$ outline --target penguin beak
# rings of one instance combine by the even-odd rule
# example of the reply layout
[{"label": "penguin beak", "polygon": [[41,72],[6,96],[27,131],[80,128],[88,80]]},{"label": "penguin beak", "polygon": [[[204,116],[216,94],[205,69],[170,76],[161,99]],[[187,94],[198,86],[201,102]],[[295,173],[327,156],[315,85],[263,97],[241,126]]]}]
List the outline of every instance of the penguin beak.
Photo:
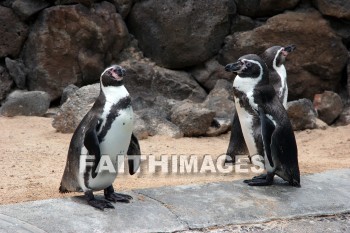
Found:
[{"label": "penguin beak", "polygon": [[108,72],[109,72],[109,76],[110,75],[117,80],[120,81],[122,80],[126,73],[126,70],[119,66],[113,66],[115,67],[111,67]]},{"label": "penguin beak", "polygon": [[120,67],[119,66],[116,70],[116,73],[119,75],[117,76],[124,77],[126,73],[126,70]]},{"label": "penguin beak", "polygon": [[285,47],[284,48],[282,51],[283,55],[286,56],[291,52],[295,50],[296,48],[296,46],[294,45],[289,45]]},{"label": "penguin beak", "polygon": [[229,72],[233,72],[236,73],[241,70],[242,66],[242,62],[238,61],[239,62],[227,64],[225,67],[225,71]]}]

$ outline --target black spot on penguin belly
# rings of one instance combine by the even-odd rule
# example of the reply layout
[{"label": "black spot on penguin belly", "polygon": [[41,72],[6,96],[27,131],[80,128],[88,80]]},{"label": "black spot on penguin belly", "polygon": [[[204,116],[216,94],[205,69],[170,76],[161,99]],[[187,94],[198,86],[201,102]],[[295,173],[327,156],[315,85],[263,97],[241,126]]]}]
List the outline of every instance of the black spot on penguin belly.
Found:
[{"label": "black spot on penguin belly", "polygon": [[[110,112],[107,116],[106,118],[106,122],[98,136],[99,141],[102,142],[107,133],[110,129],[114,121],[120,114],[120,110],[126,109],[127,108],[131,106],[131,100],[129,96],[128,96],[121,99],[115,104],[112,105]],[[123,125],[125,124],[124,122]]]}]

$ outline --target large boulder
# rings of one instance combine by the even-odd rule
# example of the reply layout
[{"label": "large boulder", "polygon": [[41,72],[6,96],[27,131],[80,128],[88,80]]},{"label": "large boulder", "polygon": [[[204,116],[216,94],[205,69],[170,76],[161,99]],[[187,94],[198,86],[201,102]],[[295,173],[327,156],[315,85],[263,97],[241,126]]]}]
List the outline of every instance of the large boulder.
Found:
[{"label": "large boulder", "polygon": [[230,29],[229,14],[234,12],[234,1],[224,0],[201,1],[193,0],[183,1],[165,0],[161,1],[155,0],[148,0],[146,1],[137,1],[132,8],[128,18],[128,25],[130,30],[139,41],[139,45],[146,57],[151,57],[158,65],[168,68],[178,69],[199,64],[207,60],[217,53]]},{"label": "large boulder", "polygon": [[341,37],[344,44],[347,48],[350,48],[350,29],[349,31],[350,25],[350,20],[346,20],[334,18],[328,18],[328,20],[332,28],[336,33],[337,35]]},{"label": "large boulder", "polygon": [[224,66],[218,63],[217,59],[212,59],[208,61],[191,69],[190,72],[197,82],[208,91],[212,90],[219,79],[225,79],[231,82],[232,83],[235,76],[235,74],[228,72],[225,71]]},{"label": "large boulder", "polygon": [[17,15],[16,16],[12,9],[0,6],[0,57],[7,57],[5,56],[17,57],[19,54],[28,33],[28,29],[27,25],[21,22]]},{"label": "large boulder", "polygon": [[87,85],[81,88],[76,91],[70,95],[66,102],[61,106],[52,123],[52,126],[58,131],[64,133],[72,133],[86,114],[91,108],[94,103],[100,92],[100,84]]},{"label": "large boulder", "polygon": [[26,88],[26,84],[27,68],[26,68],[21,60],[13,60],[7,57],[5,59],[6,68],[8,69],[10,75],[14,81],[16,85],[19,89],[24,89]]},{"label": "large boulder", "polygon": [[215,116],[215,112],[208,109],[204,108],[199,104],[194,103],[190,101],[185,101],[173,107],[171,117],[171,122],[178,126],[185,136],[189,137],[200,136],[205,135],[209,128]]},{"label": "large boulder", "polygon": [[133,3],[133,0],[107,0],[110,2],[114,4],[116,8],[118,13],[124,18],[126,18],[130,11]]},{"label": "large boulder", "polygon": [[329,91],[325,91],[324,93],[320,94],[316,94],[314,98],[314,104],[315,108],[317,111],[320,119],[327,123],[329,125],[333,123],[339,116],[343,110],[343,103],[340,96],[336,93]]},{"label": "large boulder", "polygon": [[37,13],[43,9],[51,5],[50,4],[48,1],[42,0],[15,0],[12,4],[12,8],[17,15],[23,20],[26,20],[33,15]]},{"label": "large boulder", "polygon": [[313,2],[316,7],[322,14],[338,18],[342,18],[350,20],[350,1],[348,0],[313,0]]},{"label": "large boulder", "polygon": [[342,126],[349,125],[350,123],[350,105],[344,107],[342,112],[338,118],[335,123],[336,126]]},{"label": "large boulder", "polygon": [[10,77],[10,76],[4,67],[0,65],[0,101],[4,100],[9,92],[10,92],[11,88],[13,84],[13,80]]},{"label": "large boulder", "polygon": [[284,11],[288,9],[292,9],[296,7],[300,1],[301,0],[247,0],[236,0],[238,13],[245,16],[256,17],[263,17],[275,15]]},{"label": "large boulder", "polygon": [[287,103],[287,112],[293,128],[293,130],[297,130],[312,129],[317,128],[317,113],[313,106],[312,102],[308,99],[298,99],[300,100],[292,101]]},{"label": "large boulder", "polygon": [[[159,135],[168,136],[174,138],[180,138],[184,136],[183,132],[180,130],[179,126],[178,126],[164,118],[163,116],[153,109],[146,109],[139,111],[136,113],[142,120],[149,136]],[[140,135],[140,131],[139,129],[141,128],[139,124],[136,124],[134,131],[141,139]]]},{"label": "large boulder", "polygon": [[49,108],[50,104],[50,100],[49,96],[46,92],[38,91],[33,91],[29,92],[25,91],[17,91],[19,90],[13,92],[9,95],[0,109],[0,115],[9,117],[21,115],[30,116],[43,116]]},{"label": "large boulder", "polygon": [[222,119],[224,119],[230,121],[232,120],[233,113],[235,112],[235,105],[233,99],[233,90],[232,83],[227,81],[223,79],[219,79],[221,80],[218,80],[214,88],[208,95],[204,102],[203,101],[202,106],[206,108],[215,112],[215,118]]},{"label": "large boulder", "polygon": [[148,62],[132,60],[128,60],[120,63],[127,71],[127,76],[125,79],[125,85],[133,99],[134,100],[138,98],[142,99],[145,103],[145,106],[137,107],[135,108],[138,109],[151,106],[153,101],[157,96],[161,96],[172,99],[179,100],[189,99],[196,102],[201,102],[205,99],[207,95],[205,91],[187,72],[171,70],[157,66]]},{"label": "large boulder", "polygon": [[289,12],[275,16],[267,20],[265,25],[258,27],[251,31],[236,33],[227,37],[225,44],[220,53],[219,60],[222,65],[235,61],[243,55],[250,53],[255,53],[259,54],[269,47],[276,45],[282,45],[295,44],[297,48],[287,59],[286,66],[288,74],[289,98],[291,100],[302,98],[312,99],[315,94],[327,90],[334,90],[341,79],[342,73],[347,61],[347,51],[339,38],[330,27],[328,22],[317,12],[311,11],[309,12]]},{"label": "large boulder", "polygon": [[88,8],[82,5],[56,6],[47,8],[41,12],[32,29],[24,48],[23,57],[25,64],[29,70],[28,77],[29,90],[43,90],[49,92],[52,101],[60,97],[64,88],[70,84],[74,84],[79,85],[92,83],[99,80],[100,75],[104,68],[111,63],[112,59],[115,59],[128,42],[128,31],[121,17],[116,11],[113,4],[106,2],[99,4],[94,4],[92,8]]}]

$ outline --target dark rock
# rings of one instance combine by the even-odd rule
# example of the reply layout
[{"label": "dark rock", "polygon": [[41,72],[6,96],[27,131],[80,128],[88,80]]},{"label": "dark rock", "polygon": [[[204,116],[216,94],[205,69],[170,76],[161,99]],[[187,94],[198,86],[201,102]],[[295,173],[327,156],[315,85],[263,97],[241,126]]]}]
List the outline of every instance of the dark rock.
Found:
[{"label": "dark rock", "polygon": [[70,96],[71,96],[80,88],[74,85],[75,84],[71,84],[69,85],[63,90],[60,102],[61,105],[67,101]]},{"label": "dark rock", "polygon": [[172,110],[171,121],[180,128],[180,129],[184,134],[184,136],[191,137],[196,136],[200,136],[205,135],[211,125],[215,115],[215,112],[205,108],[201,107],[201,105],[193,103],[189,101],[185,101],[180,104],[175,106]]},{"label": "dark rock", "polygon": [[248,31],[254,29],[256,26],[256,22],[255,24],[254,20],[249,17],[245,16],[237,15],[231,20],[231,33],[238,32]]},{"label": "dark rock", "polygon": [[329,127],[325,122],[318,118],[316,120],[316,128],[319,129],[325,130],[326,129]]},{"label": "dark rock", "polygon": [[3,7],[11,8],[14,1],[15,0],[2,0],[1,2],[0,0],[0,5],[5,6]]},{"label": "dark rock", "polygon": [[288,74],[289,100],[304,98],[312,99],[315,94],[327,90],[335,90],[341,78],[347,59],[347,51],[342,43],[340,38],[335,35],[328,22],[322,18],[320,14],[314,11],[309,12],[289,12],[275,16],[269,19],[265,25],[258,27],[251,31],[236,33],[227,37],[226,42],[220,53],[219,60],[222,65],[235,61],[244,54],[253,53],[261,54],[267,48],[276,45],[282,45],[295,44],[298,48],[287,57],[286,67]]},{"label": "dark rock", "polygon": [[110,3],[106,2],[100,4],[96,4],[90,9],[82,5],[58,6],[47,8],[41,12],[32,29],[25,46],[23,54],[25,64],[29,70],[28,77],[28,85],[30,90],[44,90],[48,92],[52,100],[56,99],[60,97],[64,88],[70,84],[82,85],[92,83],[98,81],[101,73],[105,67],[111,63],[118,55],[128,42],[128,31],[120,15],[115,11],[115,7]]},{"label": "dark rock", "polygon": [[13,84],[13,81],[10,77],[10,76],[4,67],[0,65],[0,101],[4,100],[9,92],[10,92],[11,88]]},{"label": "dark rock", "polygon": [[203,87],[208,91],[212,90],[219,79],[225,79],[231,82],[233,82],[233,80],[235,76],[233,73],[226,72],[223,65],[219,64],[217,60],[213,59],[211,59],[203,64],[199,65],[189,71],[192,75],[197,81]]},{"label": "dark rock", "polygon": [[117,11],[123,18],[124,19],[126,18],[130,11],[133,3],[133,0],[107,0],[110,2],[114,4],[117,10]]},{"label": "dark rock", "polygon": [[54,118],[52,125],[57,131],[64,133],[73,133],[80,122],[93,105],[100,92],[100,85],[98,82],[97,84],[89,85],[83,87],[79,89],[71,95],[69,99],[61,106],[57,114]]},{"label": "dark rock", "polygon": [[91,7],[96,0],[56,0],[55,3],[57,5],[66,5],[75,4],[79,3],[87,7]]},{"label": "dark rock", "polygon": [[187,99],[191,100],[195,102],[201,102],[205,99],[207,95],[204,89],[198,85],[198,84],[191,76],[191,75],[186,72],[182,71],[177,71],[171,70],[156,66],[154,70],[155,70],[155,76],[153,82],[153,91],[156,91],[160,94],[168,98],[171,98],[177,100],[182,100]]},{"label": "dark rock", "polygon": [[12,8],[17,15],[23,20],[25,20],[29,18],[31,16],[37,13],[43,9],[51,5],[50,4],[48,1],[44,0],[15,0],[12,5]]},{"label": "dark rock", "polygon": [[[125,80],[125,85],[133,99],[137,99],[142,100],[140,106],[137,106],[137,110],[147,107],[150,107],[149,103],[154,101],[157,96],[162,96],[171,99],[180,100],[189,99],[198,102],[202,102],[206,97],[206,92],[189,74],[183,71],[175,71],[159,67],[147,62],[132,60],[128,60],[120,63],[127,71],[127,77]],[[143,102],[144,106],[141,106]]]},{"label": "dark rock", "polygon": [[344,44],[349,50],[350,47],[350,29],[349,31],[350,25],[350,20],[337,19],[333,18],[328,18],[328,22],[329,21],[332,28],[336,33],[339,37],[341,37]]},{"label": "dark rock", "polygon": [[300,1],[301,0],[285,0],[281,1],[277,0],[236,0],[238,13],[242,15],[253,17],[262,17],[275,15],[289,9],[292,9],[297,6]]},{"label": "dark rock", "polygon": [[137,140],[147,139],[149,135],[149,134],[146,123],[145,122],[137,113],[138,112],[134,112],[134,127],[133,131],[134,135],[139,139]]},{"label": "dark rock", "polygon": [[333,92],[329,91],[326,91],[321,94],[316,94],[314,98],[314,106],[318,113],[320,119],[327,123],[329,126],[333,123],[335,119],[339,117],[340,114],[343,110],[343,103],[340,96],[337,94]]},{"label": "dark rock", "polygon": [[19,89],[25,89],[26,87],[26,83],[27,69],[21,60],[13,60],[7,57],[5,59],[5,63],[10,75],[14,81],[16,85]]},{"label": "dark rock", "polygon": [[184,136],[183,132],[180,130],[179,126],[178,126],[171,122],[167,120],[156,111],[152,109],[147,109],[139,111],[137,113],[144,122],[145,125],[148,133],[148,135],[152,136],[157,135],[161,135],[168,136],[174,138],[180,138]]},{"label": "dark rock", "polygon": [[230,28],[229,15],[232,11],[233,1],[224,0],[202,1],[191,0],[183,1],[163,0],[165,1],[150,0],[148,1],[137,1],[132,8],[128,18],[128,27],[138,40],[140,48],[144,52],[145,56],[152,58],[158,64],[164,67],[176,69],[193,66],[202,63],[210,58],[218,52]]},{"label": "dark rock", "polygon": [[313,2],[316,7],[323,15],[331,16],[339,18],[350,19],[350,1],[346,0],[313,0]]},{"label": "dark rock", "polygon": [[347,70],[347,92],[349,99],[350,97],[350,51],[348,54]]},{"label": "dark rock", "polygon": [[224,119],[230,121],[232,120],[233,113],[235,112],[235,107],[233,99],[233,93],[232,82],[229,82],[225,80],[221,79],[222,80],[218,80],[214,88],[209,94],[204,102],[203,102],[202,106],[206,108],[215,112],[216,113],[215,117]]},{"label": "dark rock", "polygon": [[0,6],[0,57],[4,57],[8,56],[13,57],[17,57],[19,54],[28,33],[28,28],[25,24],[21,22],[17,15],[16,16],[12,9]]},{"label": "dark rock", "polygon": [[350,123],[350,105],[349,105],[345,107],[344,107],[342,112],[341,113],[339,117],[336,121],[335,126],[342,126],[349,125]]},{"label": "dark rock", "polygon": [[223,119],[214,118],[212,124],[209,128],[207,132],[206,131],[206,136],[213,137],[218,136],[220,135],[228,132],[231,126],[231,120]]},{"label": "dark rock", "polygon": [[9,95],[0,109],[0,115],[9,117],[21,115],[30,116],[43,116],[49,108],[50,104],[50,100],[49,96],[46,92],[38,91],[27,92],[25,91],[14,91]]},{"label": "dark rock", "polygon": [[317,127],[316,123],[317,119],[317,113],[312,103],[309,99],[298,99],[300,100],[292,101],[287,103],[287,110],[288,116],[292,124],[293,128],[293,130],[313,129]]}]

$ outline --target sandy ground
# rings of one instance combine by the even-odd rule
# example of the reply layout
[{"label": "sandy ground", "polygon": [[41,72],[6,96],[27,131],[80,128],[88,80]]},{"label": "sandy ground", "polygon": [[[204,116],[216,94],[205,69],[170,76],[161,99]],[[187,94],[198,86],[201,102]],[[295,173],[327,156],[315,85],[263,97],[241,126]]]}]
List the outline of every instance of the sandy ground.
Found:
[{"label": "sandy ground", "polygon": [[[20,117],[10,118],[0,117],[0,166],[3,174],[0,184],[0,204],[13,203],[42,199],[65,197],[75,195],[80,195],[79,193],[63,194],[58,193],[59,183],[64,170],[71,134],[65,134],[57,133],[51,125],[52,118]],[[325,130],[308,130],[296,133],[299,155],[299,166],[302,174],[314,173],[332,169],[345,168],[350,168],[350,125],[336,128],[331,127]],[[207,155],[216,158],[226,152],[229,138],[229,134],[213,138],[188,138],[174,139],[166,137],[156,136],[140,141],[142,153],[146,155],[189,155],[194,154],[200,157]],[[217,173],[188,175],[151,174],[144,172],[134,176],[124,175],[115,181],[114,186],[118,191],[163,186],[235,180],[252,177],[252,173],[243,173],[238,171],[227,174]],[[143,165],[143,171],[147,170]]]}]

